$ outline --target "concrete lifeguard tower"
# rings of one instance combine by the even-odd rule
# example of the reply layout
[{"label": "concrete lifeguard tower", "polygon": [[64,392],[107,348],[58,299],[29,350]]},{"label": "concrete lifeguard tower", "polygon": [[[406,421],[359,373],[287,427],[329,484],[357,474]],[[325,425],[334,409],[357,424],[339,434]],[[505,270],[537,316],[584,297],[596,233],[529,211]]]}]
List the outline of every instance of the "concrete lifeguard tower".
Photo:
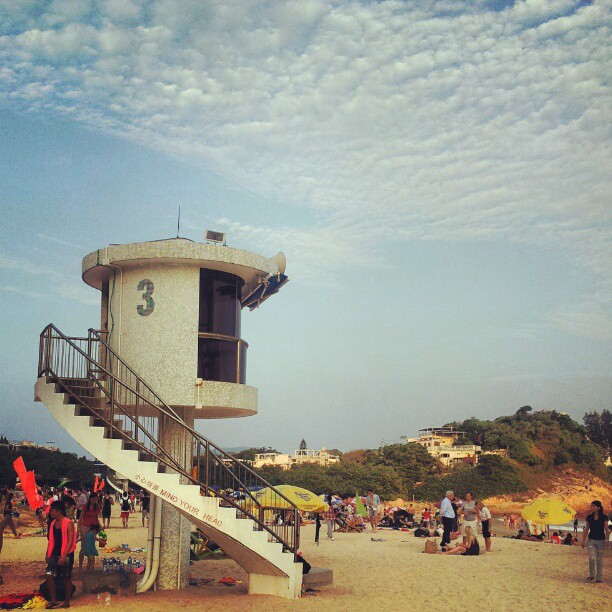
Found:
[{"label": "concrete lifeguard tower", "polygon": [[[299,597],[300,564],[294,562],[299,542],[299,520],[293,533],[275,533],[264,519],[264,509],[254,507],[245,492],[256,476],[194,430],[195,419],[238,418],[258,413],[257,389],[246,384],[247,343],[241,336],[241,311],[246,307],[255,309],[287,283],[283,253],[271,258],[226,246],[224,235],[209,231],[206,244],[180,238],[102,247],[83,258],[82,273],[84,282],[101,292],[101,329],[89,331],[87,338],[70,338],[51,325],[41,333],[40,361],[36,395],[78,442],[105,463],[159,498],[151,532],[152,549],[158,546],[157,574],[148,580],[158,588],[175,589],[188,584],[190,522],[195,522],[249,573],[249,592]],[[77,405],[72,415],[66,403]],[[65,354],[72,351],[75,357],[66,361]]]}]

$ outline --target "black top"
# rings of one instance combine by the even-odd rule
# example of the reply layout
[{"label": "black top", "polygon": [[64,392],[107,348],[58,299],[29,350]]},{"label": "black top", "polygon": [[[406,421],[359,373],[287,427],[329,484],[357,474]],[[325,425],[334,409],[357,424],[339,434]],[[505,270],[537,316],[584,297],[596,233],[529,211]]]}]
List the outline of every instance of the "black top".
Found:
[{"label": "black top", "polygon": [[4,510],[4,516],[8,516],[12,515],[13,509],[13,505],[12,500],[10,500],[5,503]]},{"label": "black top", "polygon": [[475,537],[473,541],[473,542],[466,552],[462,554],[466,556],[478,556],[479,554],[479,545],[478,541]]},{"label": "black top", "polygon": [[142,511],[149,511],[150,507],[150,497],[147,495],[145,495],[142,499]]},{"label": "black top", "polygon": [[58,523],[57,520],[53,528],[54,534],[54,542],[53,555],[60,557],[62,548],[62,536],[61,521],[59,524],[59,529],[57,525]]},{"label": "black top", "polygon": [[595,540],[605,540],[605,530],[604,526],[608,521],[608,516],[599,511],[599,518],[595,520],[595,513],[592,513],[586,516],[586,521],[589,527],[588,539]]},{"label": "black top", "polygon": [[103,503],[102,512],[105,514],[110,514],[111,512],[111,499],[106,497],[103,499]]}]

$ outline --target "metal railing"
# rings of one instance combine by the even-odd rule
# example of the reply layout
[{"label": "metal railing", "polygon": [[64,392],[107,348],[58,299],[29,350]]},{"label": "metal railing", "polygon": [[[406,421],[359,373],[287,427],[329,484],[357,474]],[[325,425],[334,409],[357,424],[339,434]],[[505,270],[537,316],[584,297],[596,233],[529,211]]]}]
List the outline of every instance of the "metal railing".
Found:
[{"label": "metal railing", "polygon": [[[249,467],[226,452],[189,426],[155,392],[106,342],[105,333],[90,329],[86,338],[68,337],[50,323],[40,334],[38,376],[50,379],[78,405],[88,413],[104,423],[110,438],[123,439],[130,448],[140,451],[143,459],[154,460],[182,476],[183,480],[200,486],[202,494],[221,498],[221,504],[234,507],[242,515],[254,521],[258,529],[268,532],[268,540],[282,543],[283,549],[297,555],[299,544],[300,513],[295,504]],[[255,498],[254,491],[268,487],[272,490],[265,507]],[[167,452],[163,442],[164,433],[170,426],[173,430],[173,453]],[[286,519],[282,525],[275,524],[274,517],[281,508]],[[142,481],[139,485],[146,486],[155,494],[154,483]],[[177,431],[182,442],[177,451]]]}]

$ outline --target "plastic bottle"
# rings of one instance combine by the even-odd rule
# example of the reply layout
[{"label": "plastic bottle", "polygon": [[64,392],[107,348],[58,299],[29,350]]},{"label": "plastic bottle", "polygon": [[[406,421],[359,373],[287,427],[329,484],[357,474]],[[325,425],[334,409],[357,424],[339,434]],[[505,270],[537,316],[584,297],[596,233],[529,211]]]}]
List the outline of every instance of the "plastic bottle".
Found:
[{"label": "plastic bottle", "polygon": [[[105,557],[102,562],[103,575],[104,574],[105,576],[108,572],[107,564],[107,560]],[[98,598],[99,600],[99,597]]]},{"label": "plastic bottle", "polygon": [[131,573],[133,568],[133,561],[131,556],[129,556],[127,562],[127,569],[128,573]]}]

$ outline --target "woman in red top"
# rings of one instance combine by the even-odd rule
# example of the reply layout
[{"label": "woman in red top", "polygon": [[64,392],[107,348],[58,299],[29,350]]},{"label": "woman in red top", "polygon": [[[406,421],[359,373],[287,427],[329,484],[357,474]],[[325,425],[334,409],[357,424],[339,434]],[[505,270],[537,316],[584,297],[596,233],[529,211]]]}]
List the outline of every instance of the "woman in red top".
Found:
[{"label": "woman in red top", "polygon": [[98,502],[98,493],[92,492],[87,503],[83,508],[78,523],[78,530],[81,543],[81,547],[79,553],[79,569],[82,570],[85,556],[84,549],[84,544],[85,536],[89,531],[91,526],[100,523],[99,519],[101,512],[101,506]]}]

